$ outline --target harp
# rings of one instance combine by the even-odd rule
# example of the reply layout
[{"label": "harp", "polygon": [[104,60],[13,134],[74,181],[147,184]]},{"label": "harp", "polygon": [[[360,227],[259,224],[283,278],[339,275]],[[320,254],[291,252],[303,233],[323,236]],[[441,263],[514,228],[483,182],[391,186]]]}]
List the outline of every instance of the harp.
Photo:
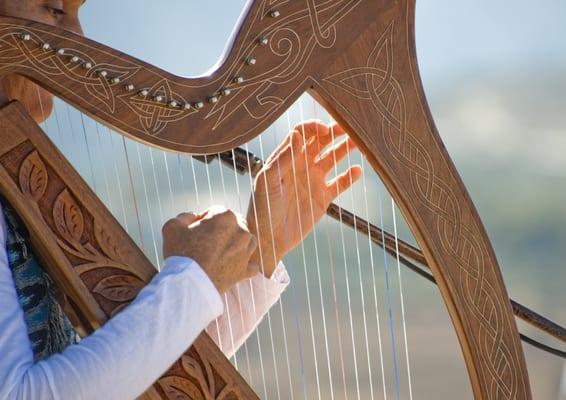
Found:
[{"label": "harp", "polygon": [[[414,0],[363,0],[258,0],[250,2],[229,50],[219,67],[206,77],[180,78],[91,40],[39,23],[7,17],[0,18],[0,73],[18,73],[34,81],[98,121],[135,140],[165,150],[196,155],[222,154],[246,143],[265,131],[304,91],[309,93],[351,134],[369,164],[382,179],[408,223],[434,275],[458,337],[475,397],[481,399],[531,399],[526,365],[512,309],[492,246],[473,204],[437,132],[419,78],[414,39]],[[73,169],[16,102],[1,110],[0,177],[3,195],[17,208],[33,234],[36,247],[77,311],[77,318],[87,331],[96,329],[128,303],[155,272],[153,266]],[[147,398],[257,398],[253,391],[204,333],[178,362],[143,396]],[[125,289],[110,299],[100,294],[112,286]],[[340,220],[347,214],[337,211]]]}]

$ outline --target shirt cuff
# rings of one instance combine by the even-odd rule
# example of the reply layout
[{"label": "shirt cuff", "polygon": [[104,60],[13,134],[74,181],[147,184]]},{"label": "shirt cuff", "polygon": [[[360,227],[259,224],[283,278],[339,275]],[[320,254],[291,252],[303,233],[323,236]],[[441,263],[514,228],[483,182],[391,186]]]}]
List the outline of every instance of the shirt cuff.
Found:
[{"label": "shirt cuff", "polygon": [[224,303],[221,296],[216,287],[204,271],[196,261],[189,257],[175,256],[171,256],[166,259],[162,268],[158,276],[166,276],[170,274],[178,274],[182,270],[187,271],[196,285],[195,286],[199,293],[210,307],[213,314],[213,318],[220,316],[224,311]]}]

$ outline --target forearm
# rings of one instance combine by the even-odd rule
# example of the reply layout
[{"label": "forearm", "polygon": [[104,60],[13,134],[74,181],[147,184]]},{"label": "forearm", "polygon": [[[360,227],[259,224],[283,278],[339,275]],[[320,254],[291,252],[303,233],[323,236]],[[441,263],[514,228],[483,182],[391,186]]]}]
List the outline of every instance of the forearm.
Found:
[{"label": "forearm", "polygon": [[17,372],[9,374],[10,381],[0,389],[0,398],[31,399],[58,399],[62,398],[83,399],[133,399],[145,391],[190,345],[210,321],[222,312],[222,303],[217,291],[206,275],[195,262],[184,258],[173,258],[168,260],[164,268],[149,285],[140,292],[136,300],[97,331],[77,344],[69,347],[62,353],[51,357],[34,365],[29,349],[22,349],[18,365],[2,365],[2,368],[16,368]]}]

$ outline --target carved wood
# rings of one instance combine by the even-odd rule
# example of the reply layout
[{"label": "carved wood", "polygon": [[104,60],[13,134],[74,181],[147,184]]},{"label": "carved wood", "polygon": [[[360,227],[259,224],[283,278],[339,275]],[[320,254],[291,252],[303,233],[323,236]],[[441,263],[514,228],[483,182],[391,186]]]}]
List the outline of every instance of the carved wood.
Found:
[{"label": "carved wood", "polygon": [[[0,191],[14,207],[29,229],[34,247],[51,275],[81,312],[87,330],[94,330],[132,301],[140,290],[156,274],[156,270],[92,191],[18,102],[14,102],[0,110]],[[146,398],[220,400],[240,398],[253,399],[257,397],[208,336],[204,332],[194,344],[146,394]]]},{"label": "carved wood", "polygon": [[[229,52],[217,70],[207,77],[180,78],[82,37],[37,23],[10,18],[0,18],[0,73],[16,72],[27,76],[102,122],[138,140],[158,147],[201,154],[220,152],[248,141],[262,132],[306,90],[310,91],[349,131],[393,195],[415,235],[437,280],[461,344],[475,397],[483,399],[531,399],[526,366],[510,304],[496,258],[480,219],[434,125],[419,78],[414,41],[414,0],[257,0],[250,3]],[[76,252],[76,231],[68,228],[64,234],[56,230],[59,239]],[[26,187],[32,199],[43,190],[30,184]],[[68,200],[62,199],[59,214],[65,216]],[[104,313],[108,305],[103,303],[90,314]],[[251,58],[258,60],[254,66],[245,62]],[[147,96],[136,90],[148,88]],[[131,273],[125,273],[130,281],[135,280]],[[187,103],[194,105],[187,110],[182,106]],[[202,100],[203,108],[193,107]],[[241,75],[243,82],[233,81]]]}]

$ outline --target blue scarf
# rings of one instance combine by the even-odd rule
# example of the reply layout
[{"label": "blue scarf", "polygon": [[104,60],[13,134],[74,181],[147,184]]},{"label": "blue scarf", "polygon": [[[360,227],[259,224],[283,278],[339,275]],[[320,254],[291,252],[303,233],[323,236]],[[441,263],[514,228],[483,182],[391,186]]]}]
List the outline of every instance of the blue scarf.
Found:
[{"label": "blue scarf", "polygon": [[13,209],[9,206],[5,200],[0,198],[6,220],[7,236],[6,246],[8,255],[8,259],[19,301],[23,311],[28,330],[28,335],[32,346],[35,362],[39,361],[64,350],[67,346],[78,341],[78,336],[56,299],[57,288],[49,276],[42,268],[38,262],[29,243],[29,236],[25,228]]}]

